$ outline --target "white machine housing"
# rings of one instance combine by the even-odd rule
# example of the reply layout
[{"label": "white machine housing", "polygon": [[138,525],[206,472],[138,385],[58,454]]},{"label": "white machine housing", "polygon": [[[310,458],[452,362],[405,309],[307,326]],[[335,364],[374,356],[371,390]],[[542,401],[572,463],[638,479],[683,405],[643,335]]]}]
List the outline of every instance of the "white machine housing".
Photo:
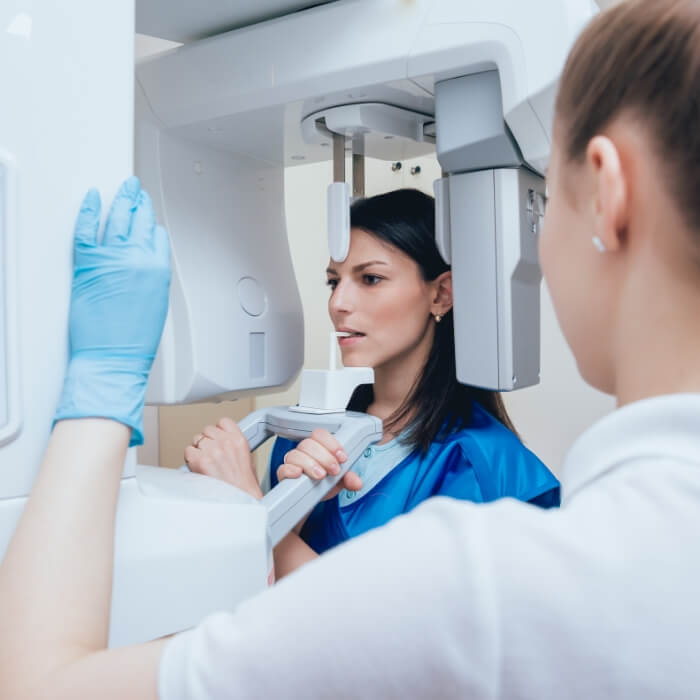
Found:
[{"label": "white machine housing", "polygon": [[[595,11],[593,0],[337,0],[304,10],[310,3],[288,0],[194,3],[181,0],[72,0],[6,0],[0,4],[0,63],[13,68],[0,74],[3,104],[0,114],[0,348],[0,557],[31,489],[48,437],[66,365],[73,221],[85,190],[98,186],[106,208],[121,181],[135,169],[154,198],[160,218],[172,233],[174,276],[170,313],[148,396],[152,402],[176,402],[261,391],[290,381],[302,366],[302,316],[285,233],[283,168],[331,158],[330,141],[308,139],[303,120],[334,108],[368,104],[391,106],[420,116],[424,138],[383,132],[376,124],[365,133],[365,155],[397,160],[433,152],[436,147],[446,173],[448,202],[440,201],[444,252],[450,253],[459,289],[455,308],[460,379],[507,389],[534,380],[534,368],[510,373],[519,353],[537,354],[534,348],[514,341],[519,287],[509,280],[523,269],[512,257],[529,219],[513,213],[531,205],[541,182],[527,179],[541,173],[548,158],[555,83],[573,39]],[[182,628],[216,608],[229,608],[267,583],[266,514],[262,505],[235,505],[229,488],[212,480],[206,495],[183,492],[165,497],[149,488],[151,472],[138,470],[132,453],[127,462],[119,505],[112,643],[123,643]],[[485,73],[497,79],[499,113],[489,112],[500,149],[515,155],[510,162],[489,162],[488,151],[451,141],[440,151],[445,116],[456,127],[466,114],[435,111],[442,84]],[[469,303],[482,303],[479,294],[495,294],[500,301],[487,312],[504,315],[495,325],[499,362],[478,364],[467,376],[463,363],[478,349],[468,323],[480,323],[493,347],[493,319],[470,317]],[[136,30],[189,43],[138,65],[134,82],[133,37]],[[478,216],[463,205],[471,173],[482,170],[494,193]],[[483,289],[466,288],[469,256],[492,255],[494,275]],[[538,287],[536,262],[527,246],[525,284]],[[197,521],[202,536],[183,536],[183,525]],[[538,319],[528,315],[531,337]],[[483,105],[478,102],[467,108],[477,114]],[[151,602],[167,600],[166,611]]]},{"label": "white machine housing", "polygon": [[[137,167],[148,189],[161,193],[158,207],[175,240],[176,282],[172,309],[161,352],[148,397],[152,402],[193,400],[209,394],[243,390],[256,382],[246,357],[261,357],[262,339],[273,347],[299,320],[282,303],[292,286],[271,259],[272,231],[282,227],[281,173],[285,166],[331,159],[333,134],[362,138],[364,156],[395,160],[436,152],[448,182],[437,190],[438,199],[447,199],[464,172],[525,169],[524,175],[493,175],[493,183],[506,177],[527,178],[529,186],[494,189],[477,211],[439,202],[440,209],[450,212],[443,238],[460,240],[450,261],[464,293],[454,299],[458,378],[463,382],[495,390],[513,390],[539,382],[539,272],[534,234],[524,215],[500,216],[501,211],[525,212],[531,199],[544,202],[543,172],[548,157],[557,76],[574,37],[596,9],[591,0],[544,0],[536,4],[502,0],[486,4],[470,0],[339,0],[276,20],[221,34],[217,17],[205,14],[188,35],[215,34],[142,62],[137,68],[137,132]],[[221,333],[222,303],[230,305],[239,275],[265,275],[275,282],[262,281],[260,295],[285,290],[263,318],[238,318],[221,344],[211,347],[210,339]],[[234,243],[246,250],[245,262],[218,252],[230,250],[231,221],[237,230],[255,231],[262,243],[251,247],[245,235]],[[183,38],[187,22],[174,27],[171,9],[163,38]],[[290,368],[270,359],[265,365],[274,380]],[[476,268],[493,272],[476,280],[469,273]],[[217,213],[212,203],[223,202],[224,191],[233,193]],[[217,284],[200,285],[203,269]],[[250,211],[260,212],[263,222],[248,219]],[[230,357],[241,358],[232,377]],[[163,0],[150,0],[149,7],[166,6]]]}]

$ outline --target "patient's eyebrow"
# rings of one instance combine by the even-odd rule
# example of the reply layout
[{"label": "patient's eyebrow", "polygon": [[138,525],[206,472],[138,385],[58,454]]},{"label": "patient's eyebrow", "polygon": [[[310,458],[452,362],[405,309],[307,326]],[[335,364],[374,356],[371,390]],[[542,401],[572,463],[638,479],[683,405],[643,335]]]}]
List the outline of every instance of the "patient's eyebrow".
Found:
[{"label": "patient's eyebrow", "polygon": [[[375,265],[383,265],[387,267],[388,263],[380,260],[373,260],[356,265],[352,269],[353,272],[359,272],[368,267]],[[329,274],[338,275],[337,271],[334,268],[328,267],[326,271],[328,275]]]}]

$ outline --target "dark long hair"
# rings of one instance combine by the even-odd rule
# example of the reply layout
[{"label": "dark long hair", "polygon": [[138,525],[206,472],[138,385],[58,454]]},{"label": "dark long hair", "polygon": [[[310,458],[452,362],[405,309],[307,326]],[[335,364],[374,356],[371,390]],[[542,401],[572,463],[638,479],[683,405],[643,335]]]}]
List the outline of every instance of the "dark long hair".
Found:
[{"label": "dark long hair", "polygon": [[[403,441],[426,452],[435,439],[442,439],[452,432],[468,425],[471,419],[473,402],[477,402],[494,417],[514,432],[514,428],[499,393],[459,384],[456,375],[453,314],[451,309],[435,327],[434,339],[426,364],[414,383],[405,401],[384,424],[389,429],[408,418],[409,422]],[[435,240],[435,203],[433,198],[417,190],[404,189],[356,201],[351,207],[351,227],[360,229],[400,250],[416,262],[425,281],[429,282],[450,269],[439,253]],[[348,406],[350,410],[365,411],[374,400],[373,387],[365,384],[356,390]]]}]

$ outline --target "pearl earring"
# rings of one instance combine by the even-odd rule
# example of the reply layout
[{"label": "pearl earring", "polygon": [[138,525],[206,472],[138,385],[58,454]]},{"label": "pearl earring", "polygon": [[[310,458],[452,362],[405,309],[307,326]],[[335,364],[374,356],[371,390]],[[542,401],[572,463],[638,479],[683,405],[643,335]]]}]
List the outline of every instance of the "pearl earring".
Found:
[{"label": "pearl earring", "polygon": [[605,253],[607,249],[606,248],[605,244],[603,242],[598,236],[594,236],[592,239],[593,244],[600,253]]},{"label": "pearl earring", "polygon": [[437,323],[440,323],[442,319],[442,315],[438,314],[437,314],[434,316],[436,324]]}]

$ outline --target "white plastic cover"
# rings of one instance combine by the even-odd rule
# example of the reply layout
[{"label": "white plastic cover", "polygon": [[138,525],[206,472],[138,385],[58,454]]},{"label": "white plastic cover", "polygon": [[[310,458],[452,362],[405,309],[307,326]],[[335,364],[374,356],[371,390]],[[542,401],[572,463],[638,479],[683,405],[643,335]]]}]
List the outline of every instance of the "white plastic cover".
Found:
[{"label": "white plastic cover", "polygon": [[341,263],[347,258],[350,244],[350,204],[351,192],[349,183],[336,182],[329,185],[328,192],[328,241],[330,256],[336,262]]},{"label": "white plastic cover", "polygon": [[232,2],[228,0],[209,0],[205,2],[192,2],[180,0],[138,0],[136,4],[136,32],[174,41],[185,42],[221,33],[288,14],[315,5],[325,4],[330,0],[239,0]]}]

